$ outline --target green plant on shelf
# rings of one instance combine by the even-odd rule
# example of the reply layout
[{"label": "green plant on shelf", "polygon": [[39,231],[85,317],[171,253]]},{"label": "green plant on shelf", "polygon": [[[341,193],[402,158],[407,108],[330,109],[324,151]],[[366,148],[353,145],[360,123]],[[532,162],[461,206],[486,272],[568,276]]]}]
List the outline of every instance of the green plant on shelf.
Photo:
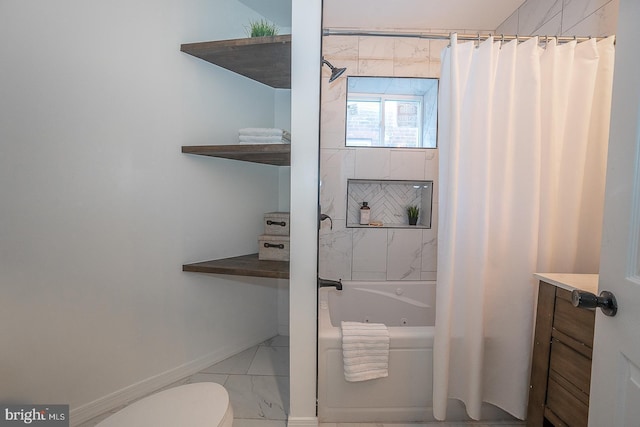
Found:
[{"label": "green plant on shelf", "polygon": [[419,211],[420,211],[419,207],[415,205],[412,205],[407,207],[407,213],[410,225],[416,225],[419,215]]},{"label": "green plant on shelf", "polygon": [[276,25],[265,20],[261,19],[256,21],[250,21],[250,26],[247,30],[248,37],[257,37],[274,36],[278,34],[279,29]]}]

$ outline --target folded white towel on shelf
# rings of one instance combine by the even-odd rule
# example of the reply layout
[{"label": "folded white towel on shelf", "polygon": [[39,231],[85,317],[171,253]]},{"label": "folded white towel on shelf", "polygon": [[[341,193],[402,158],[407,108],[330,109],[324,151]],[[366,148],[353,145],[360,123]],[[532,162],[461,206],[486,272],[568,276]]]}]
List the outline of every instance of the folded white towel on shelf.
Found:
[{"label": "folded white towel on shelf", "polygon": [[239,135],[239,143],[242,144],[290,144],[290,141],[281,136],[251,136]]},{"label": "folded white towel on shelf", "polygon": [[281,136],[286,139],[290,140],[291,136],[289,132],[283,129],[277,128],[243,128],[239,130],[239,135],[244,136]]},{"label": "folded white towel on shelf", "polygon": [[341,322],[343,358],[345,380],[351,382],[364,381],[388,376],[389,342],[389,336],[388,329],[385,324],[375,323],[345,322]]}]

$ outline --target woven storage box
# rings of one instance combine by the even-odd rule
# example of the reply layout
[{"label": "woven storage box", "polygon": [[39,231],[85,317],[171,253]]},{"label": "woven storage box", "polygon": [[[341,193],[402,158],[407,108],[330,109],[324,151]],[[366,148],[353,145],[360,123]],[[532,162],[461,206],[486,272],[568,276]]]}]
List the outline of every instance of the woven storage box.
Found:
[{"label": "woven storage box", "polygon": [[289,212],[271,212],[264,214],[264,234],[269,235],[288,236],[290,233],[290,216]]},{"label": "woven storage box", "polygon": [[260,260],[289,261],[290,248],[289,236],[267,235],[262,235],[258,237],[259,249],[258,257]]}]

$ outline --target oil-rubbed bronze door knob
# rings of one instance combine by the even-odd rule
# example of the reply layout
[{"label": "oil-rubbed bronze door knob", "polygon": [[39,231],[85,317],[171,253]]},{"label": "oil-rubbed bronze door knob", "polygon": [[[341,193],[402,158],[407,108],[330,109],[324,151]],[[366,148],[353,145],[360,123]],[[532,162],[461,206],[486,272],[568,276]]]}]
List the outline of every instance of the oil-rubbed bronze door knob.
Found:
[{"label": "oil-rubbed bronze door knob", "polygon": [[572,303],[575,307],[589,309],[601,308],[603,313],[608,316],[615,316],[617,312],[617,302],[615,297],[610,291],[602,291],[599,296],[589,292],[574,290],[572,293]]}]

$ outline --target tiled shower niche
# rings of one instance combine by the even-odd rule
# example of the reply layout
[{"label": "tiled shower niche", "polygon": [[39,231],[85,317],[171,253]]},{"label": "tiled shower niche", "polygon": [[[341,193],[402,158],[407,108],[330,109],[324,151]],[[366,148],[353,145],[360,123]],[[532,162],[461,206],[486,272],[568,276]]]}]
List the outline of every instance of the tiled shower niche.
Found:
[{"label": "tiled shower niche", "polygon": [[[416,228],[427,229],[431,228],[433,181],[376,180],[349,179],[347,183],[347,228]],[[380,222],[382,226],[359,225],[361,207],[363,202],[367,202],[370,209],[370,222]],[[407,207],[413,205],[419,206],[420,210],[417,226],[409,225]]]}]

